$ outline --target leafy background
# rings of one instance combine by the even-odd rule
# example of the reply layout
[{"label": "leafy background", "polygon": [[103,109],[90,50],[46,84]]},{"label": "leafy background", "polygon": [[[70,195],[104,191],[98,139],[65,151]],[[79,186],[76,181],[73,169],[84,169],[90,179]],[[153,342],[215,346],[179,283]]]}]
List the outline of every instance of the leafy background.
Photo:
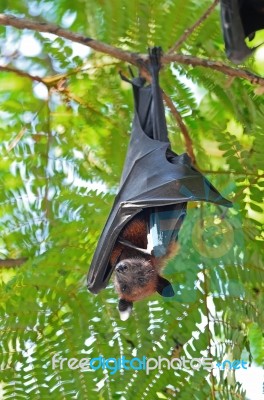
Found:
[{"label": "leafy background", "polygon": [[[63,358],[125,357],[211,357],[215,362],[227,359],[243,359],[255,366],[261,365],[263,358],[263,215],[263,137],[264,115],[263,84],[253,84],[248,80],[230,76],[214,69],[174,63],[164,65],[161,75],[161,87],[170,98],[180,114],[191,138],[197,165],[223,194],[234,202],[234,209],[228,210],[207,204],[192,203],[180,235],[181,252],[169,263],[165,272],[178,291],[170,302],[155,296],[136,305],[129,322],[120,322],[116,306],[117,300],[112,285],[95,297],[86,291],[86,274],[99,236],[110,210],[117,188],[127,147],[133,114],[131,86],[120,80],[118,72],[127,73],[127,63],[54,35],[0,26],[1,65],[0,76],[0,206],[0,333],[1,355],[0,397],[4,399],[180,399],[249,399],[234,372],[198,370],[191,373],[188,369],[152,371],[148,376],[144,371],[119,371],[112,375],[109,370],[85,371],[53,368],[51,360],[54,353]],[[1,0],[1,12],[42,22],[47,21],[128,51],[146,53],[147,46],[160,45],[166,53],[188,28],[198,20],[212,3],[187,0],[164,1],[84,0],[33,1]],[[218,6],[186,39],[176,51],[231,66],[225,55]],[[167,109],[167,119],[173,149],[179,153],[186,151],[185,140],[173,114]],[[261,49],[243,65],[234,68],[264,75]],[[260,397],[262,388],[255,387]]]}]

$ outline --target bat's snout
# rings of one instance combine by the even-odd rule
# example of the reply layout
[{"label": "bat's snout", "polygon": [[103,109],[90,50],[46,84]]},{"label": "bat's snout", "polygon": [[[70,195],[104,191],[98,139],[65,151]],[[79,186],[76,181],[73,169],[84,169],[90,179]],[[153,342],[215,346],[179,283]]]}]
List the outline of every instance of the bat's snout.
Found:
[{"label": "bat's snout", "polygon": [[128,268],[126,264],[121,262],[122,263],[117,264],[117,267],[116,265],[115,271],[118,273],[124,273],[126,272]]}]

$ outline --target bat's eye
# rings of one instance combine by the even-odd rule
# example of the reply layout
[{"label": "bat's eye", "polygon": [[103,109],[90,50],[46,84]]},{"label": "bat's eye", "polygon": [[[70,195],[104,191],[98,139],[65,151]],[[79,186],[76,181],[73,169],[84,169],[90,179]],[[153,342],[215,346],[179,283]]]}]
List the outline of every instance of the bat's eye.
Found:
[{"label": "bat's eye", "polygon": [[124,292],[127,290],[128,286],[126,285],[122,285],[121,291]]},{"label": "bat's eye", "polygon": [[145,279],[143,278],[139,278],[138,281],[140,284],[144,284],[145,283]]}]

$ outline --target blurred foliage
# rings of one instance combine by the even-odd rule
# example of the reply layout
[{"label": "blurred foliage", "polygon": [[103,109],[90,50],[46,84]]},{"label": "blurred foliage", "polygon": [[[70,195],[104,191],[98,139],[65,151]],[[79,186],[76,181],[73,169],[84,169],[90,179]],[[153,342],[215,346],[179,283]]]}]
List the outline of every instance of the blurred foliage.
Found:
[{"label": "blurred foliage", "polygon": [[[0,260],[27,258],[26,262],[15,268],[0,268],[0,335],[1,354],[0,397],[4,399],[172,399],[245,399],[246,394],[231,372],[184,369],[153,371],[148,375],[143,371],[120,371],[112,375],[109,370],[83,371],[52,366],[52,355],[64,358],[122,357],[211,357],[215,361],[241,358],[260,366],[263,359],[263,230],[263,154],[264,100],[260,88],[238,78],[230,78],[212,69],[177,65],[166,65],[161,72],[161,86],[170,97],[181,114],[193,141],[198,166],[224,195],[234,201],[234,208],[228,211],[209,204],[191,204],[180,235],[181,249],[176,258],[168,263],[166,274],[174,284],[177,293],[172,300],[166,301],[156,296],[137,305],[129,322],[120,322],[116,306],[117,300],[111,285],[96,297],[87,292],[85,281],[88,267],[117,190],[127,147],[133,112],[131,87],[120,80],[118,70],[127,71],[124,63],[52,35],[0,27],[1,64],[43,78],[45,84],[6,70],[0,71]],[[3,0],[1,4],[1,12],[52,22],[71,30],[130,51],[145,53],[148,46],[161,45],[165,53],[210,5],[209,1],[167,1],[82,0],[34,1]],[[182,45],[180,52],[227,63],[219,21],[219,7]],[[182,135],[172,115],[167,111],[167,119],[173,149],[179,153],[186,151]],[[260,72],[261,66],[251,59],[247,61],[247,68]]]}]

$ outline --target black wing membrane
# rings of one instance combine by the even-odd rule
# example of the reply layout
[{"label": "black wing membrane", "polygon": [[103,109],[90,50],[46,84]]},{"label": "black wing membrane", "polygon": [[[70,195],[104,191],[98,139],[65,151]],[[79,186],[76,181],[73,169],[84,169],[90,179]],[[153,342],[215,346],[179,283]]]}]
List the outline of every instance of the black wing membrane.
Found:
[{"label": "black wing membrane", "polygon": [[244,40],[247,38],[251,41],[258,30],[264,29],[264,0],[221,0],[221,19],[227,57],[235,63],[240,63],[254,51],[254,49],[248,47]]},{"label": "black wing membrane", "polygon": [[221,196],[205,177],[193,167],[190,159],[187,154],[178,155],[171,150],[168,136],[163,103],[158,77],[160,65],[160,48],[153,48],[150,54],[150,70],[152,77],[152,85],[144,86],[145,82],[144,78],[135,78],[131,81],[134,93],[135,109],[131,137],[118,193],[116,197],[111,211],[100,238],[89,270],[87,283],[88,289],[95,294],[106,287],[113,271],[109,261],[111,253],[121,231],[132,218],[144,209],[149,209],[150,215],[150,230],[153,234],[153,250],[155,255],[163,255],[170,241],[177,240],[178,232],[186,213],[186,206],[188,201],[206,201],[229,207],[233,204]]}]

